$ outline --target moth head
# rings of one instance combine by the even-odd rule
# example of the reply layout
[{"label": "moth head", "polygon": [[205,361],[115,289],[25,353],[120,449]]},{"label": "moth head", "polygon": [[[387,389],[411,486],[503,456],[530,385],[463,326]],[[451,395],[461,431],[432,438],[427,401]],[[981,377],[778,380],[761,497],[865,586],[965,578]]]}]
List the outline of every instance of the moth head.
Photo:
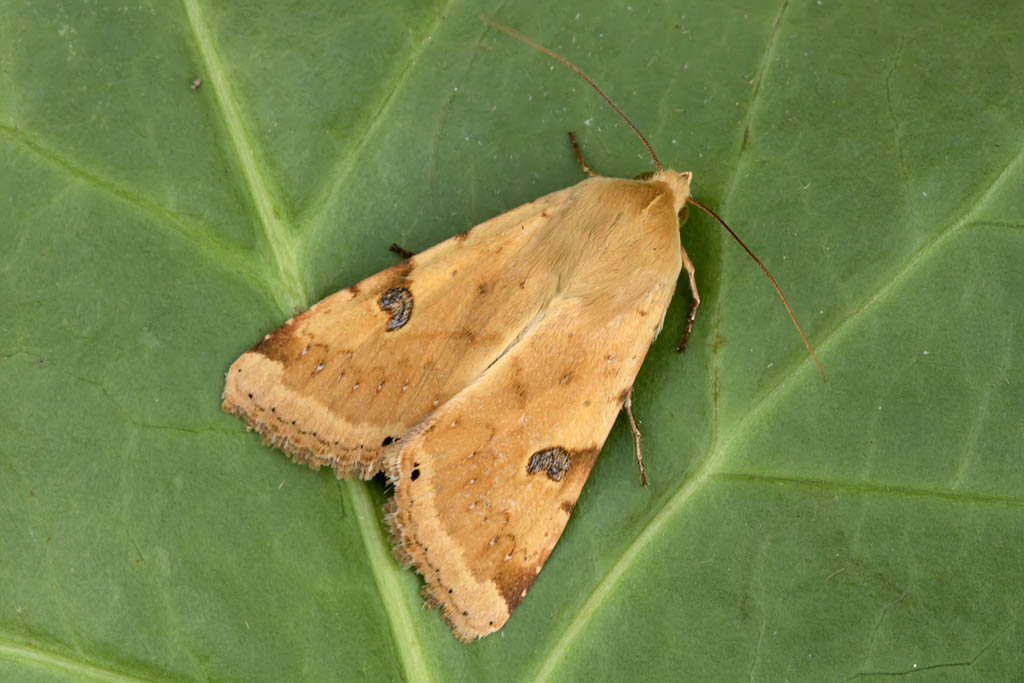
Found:
[{"label": "moth head", "polygon": [[668,185],[672,191],[675,210],[677,214],[681,213],[687,203],[687,199],[690,195],[690,185],[692,177],[692,172],[677,172],[670,169],[659,171],[649,178],[649,182],[660,182]]}]

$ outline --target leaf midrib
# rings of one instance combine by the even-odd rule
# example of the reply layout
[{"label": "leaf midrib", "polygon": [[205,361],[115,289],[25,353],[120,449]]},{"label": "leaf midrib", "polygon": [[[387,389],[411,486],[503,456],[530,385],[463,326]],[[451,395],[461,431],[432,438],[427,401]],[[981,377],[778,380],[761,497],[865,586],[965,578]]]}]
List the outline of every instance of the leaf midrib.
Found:
[{"label": "leaf midrib", "polygon": [[272,292],[277,304],[289,314],[309,304],[310,293],[303,277],[299,262],[299,251],[285,220],[283,205],[271,181],[262,170],[267,166],[259,160],[223,66],[217,53],[209,29],[196,0],[183,0],[184,7],[206,75],[211,82],[216,104],[227,134],[229,143],[241,170],[276,268],[278,281]]},{"label": "leaf midrib", "polygon": [[[300,261],[303,254],[302,241],[294,230],[289,230],[272,184],[262,171],[265,166],[259,163],[234,96],[200,9],[195,0],[182,0],[199,51],[215,93],[217,106],[257,213],[277,271],[278,281],[271,292],[279,308],[287,315],[310,306],[310,294],[301,274]],[[341,485],[355,512],[358,531],[366,551],[367,560],[395,640],[395,649],[406,680],[415,681],[431,681],[421,642],[399,582],[398,568],[386,548],[387,542],[379,523],[377,509],[364,482],[344,481]],[[389,93],[382,108],[393,94]]]}]

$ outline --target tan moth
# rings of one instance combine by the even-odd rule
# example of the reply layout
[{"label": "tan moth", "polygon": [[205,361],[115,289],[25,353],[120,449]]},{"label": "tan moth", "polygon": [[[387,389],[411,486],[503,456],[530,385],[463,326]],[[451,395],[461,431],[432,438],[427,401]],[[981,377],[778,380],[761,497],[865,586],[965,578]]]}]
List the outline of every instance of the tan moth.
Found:
[{"label": "tan moth", "polygon": [[338,477],[370,478],[383,471],[395,490],[384,511],[397,557],[423,575],[428,603],[440,606],[455,635],[467,642],[498,630],[524,598],[560,536],[596,458],[620,410],[627,409],[642,475],[638,432],[630,408],[633,382],[649,347],[660,330],[680,272],[686,270],[693,301],[680,347],[685,345],[699,302],[693,267],[679,238],[679,215],[687,203],[705,208],[690,197],[691,174],[663,169],[645,138],[597,86],[570,62],[504,26],[495,26],[567,65],[594,87],[644,142],[658,170],[643,181],[594,175],[573,143],[586,180],[510,210],[318,302],[267,335],[230,365],[221,405],[298,462],[331,467]]}]

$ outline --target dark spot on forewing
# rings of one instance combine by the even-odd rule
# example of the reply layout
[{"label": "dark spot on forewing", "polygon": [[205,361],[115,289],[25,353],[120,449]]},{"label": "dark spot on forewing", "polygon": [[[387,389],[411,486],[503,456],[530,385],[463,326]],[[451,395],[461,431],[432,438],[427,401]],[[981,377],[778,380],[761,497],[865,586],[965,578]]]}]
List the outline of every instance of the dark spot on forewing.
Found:
[{"label": "dark spot on forewing", "polygon": [[536,451],[530,458],[527,465],[527,474],[535,474],[541,471],[546,471],[548,478],[556,482],[561,480],[568,471],[571,464],[569,454],[562,448],[557,446]]},{"label": "dark spot on forewing", "polygon": [[261,354],[272,360],[284,360],[284,348],[287,344],[287,336],[279,333],[276,331],[267,335],[250,349],[251,352]]},{"label": "dark spot on forewing", "polygon": [[295,343],[300,343],[295,336],[295,327],[298,316],[292,318],[273,331],[268,334],[251,348],[250,352],[259,353],[271,360],[285,362],[293,360]]},{"label": "dark spot on forewing", "polygon": [[380,308],[390,314],[386,327],[386,331],[394,331],[404,326],[410,319],[414,303],[413,296],[410,290],[404,287],[397,287],[386,290],[381,296],[379,302]]},{"label": "dark spot on forewing", "polygon": [[536,572],[524,572],[513,579],[509,585],[502,587],[502,594],[507,604],[510,614],[520,604],[536,577]]}]

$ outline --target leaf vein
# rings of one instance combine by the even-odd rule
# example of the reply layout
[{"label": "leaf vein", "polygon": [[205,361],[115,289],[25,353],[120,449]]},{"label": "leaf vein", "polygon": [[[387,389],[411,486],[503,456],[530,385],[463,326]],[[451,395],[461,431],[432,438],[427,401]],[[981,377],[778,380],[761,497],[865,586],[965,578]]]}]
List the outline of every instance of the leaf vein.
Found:
[{"label": "leaf vein", "polygon": [[[211,263],[221,266],[245,279],[254,285],[262,287],[259,279],[249,264],[239,253],[218,239],[211,237],[209,230],[201,229],[182,219],[174,212],[152,200],[82,167],[29,135],[23,130],[0,125],[0,132],[38,158],[71,177],[105,195],[134,207],[141,213],[153,219],[156,225],[166,228],[167,232],[196,247],[196,251],[209,259]],[[212,258],[210,254],[216,254],[218,258]]]},{"label": "leaf vein", "polygon": [[1016,496],[967,492],[951,488],[906,486],[902,485],[888,485],[867,481],[851,481],[765,475],[739,472],[724,472],[711,475],[714,481],[763,484],[812,488],[833,493],[837,491],[865,495],[939,499],[951,502],[1012,507],[1024,507],[1024,496]]},{"label": "leaf vein", "polygon": [[229,76],[216,51],[213,38],[196,0],[183,0],[186,15],[217,104],[217,110],[226,129],[228,140],[235,155],[274,262],[278,283],[273,292],[278,305],[289,314],[309,304],[309,294],[299,265],[297,242],[282,215],[284,211],[281,203],[266,172],[266,164],[258,158],[230,83]]},{"label": "leaf vein", "polygon": [[325,175],[334,179],[313,203],[317,207],[312,213],[303,246],[307,250],[327,224],[328,208],[335,205],[339,194],[345,186],[348,178],[358,166],[357,160],[382,123],[384,116],[397,93],[406,81],[412,67],[430,44],[437,28],[448,14],[453,0],[448,0],[433,16],[414,44],[406,53],[391,79],[390,87],[381,96],[375,107],[366,107],[366,110],[372,110],[364,125],[364,130],[356,136],[356,143],[347,153],[340,155],[339,162],[333,171]]}]

